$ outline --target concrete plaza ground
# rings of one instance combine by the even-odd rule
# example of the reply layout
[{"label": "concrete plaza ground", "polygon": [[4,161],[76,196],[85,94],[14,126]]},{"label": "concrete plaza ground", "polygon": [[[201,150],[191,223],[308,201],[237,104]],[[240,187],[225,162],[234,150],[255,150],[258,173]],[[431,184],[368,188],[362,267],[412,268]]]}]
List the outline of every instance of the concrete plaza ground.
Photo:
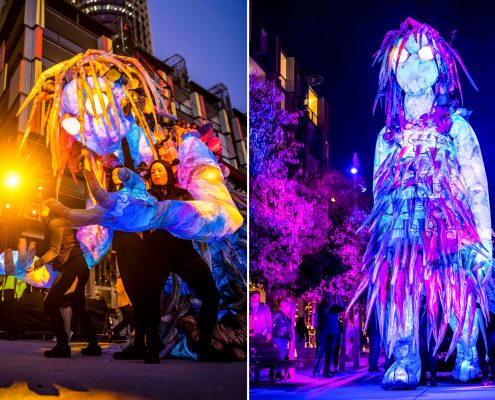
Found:
[{"label": "concrete plaza ground", "polygon": [[358,368],[348,367],[345,372],[340,372],[332,378],[325,378],[321,377],[313,378],[311,368],[297,369],[294,378],[286,381],[279,381],[274,385],[270,385],[267,374],[267,370],[263,371],[261,385],[257,386],[250,385],[250,400],[274,400],[278,399],[291,400],[316,400],[320,399],[331,400],[351,399],[356,400],[368,400],[405,399],[409,400],[420,399],[442,400],[455,399],[468,399],[472,400],[495,399],[495,385],[481,386],[479,382],[465,384],[453,382],[448,373],[439,373],[438,386],[434,387],[429,386],[421,386],[414,390],[383,390],[380,385],[383,373],[369,373],[366,361],[362,359],[361,365],[366,365]]},{"label": "concrete plaza ground", "polygon": [[79,351],[84,343],[71,341],[72,359],[48,359],[43,356],[43,351],[52,347],[54,343],[47,340],[26,340],[10,341],[0,340],[0,400],[62,399],[127,400],[156,399],[179,400],[223,399],[234,400],[247,399],[247,378],[245,362],[225,363],[202,363],[191,360],[163,359],[159,365],[147,365],[140,361],[116,361],[112,359],[113,352],[120,350],[121,344],[102,343],[103,351],[102,357],[90,357],[82,356]]}]

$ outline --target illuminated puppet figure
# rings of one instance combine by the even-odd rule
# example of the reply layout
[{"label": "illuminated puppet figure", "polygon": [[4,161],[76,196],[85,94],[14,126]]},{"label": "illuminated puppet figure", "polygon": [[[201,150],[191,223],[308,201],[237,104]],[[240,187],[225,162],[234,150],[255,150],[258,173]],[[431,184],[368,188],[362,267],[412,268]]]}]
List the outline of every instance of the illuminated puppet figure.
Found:
[{"label": "illuminated puppet figure", "polygon": [[[486,175],[478,142],[474,132],[465,118],[470,113],[459,107],[462,95],[457,68],[458,63],[474,85],[457,52],[430,26],[408,18],[401,25],[399,30],[388,32],[373,60],[381,63],[377,100],[384,103],[386,123],[377,140],[374,168],[374,207],[366,223],[371,225],[371,236],[364,259],[364,266],[368,271],[352,302],[368,287],[368,319],[373,306],[377,311],[377,317],[387,353],[395,355],[395,362],[386,372],[382,382],[384,388],[414,388],[419,384],[421,368],[419,349],[419,335],[426,334],[428,344],[432,336],[435,354],[444,337],[448,323],[452,324],[453,334],[448,355],[457,347],[457,358],[453,377],[465,381],[477,376],[479,370],[476,346],[478,327],[487,317],[491,291],[492,248],[489,203]],[[423,296],[426,296],[427,332],[420,333],[419,314]]]},{"label": "illuminated puppet figure", "polygon": [[[89,50],[44,71],[20,108],[20,113],[33,102],[21,148],[38,119],[41,124],[36,128],[44,135],[51,149],[53,171],[56,176],[56,193],[67,165],[73,174],[81,169],[83,160],[85,177],[97,204],[88,210],[69,210],[53,199],[49,202],[54,212],[66,217],[75,226],[80,226],[77,237],[81,244],[89,266],[93,266],[105,255],[112,238],[112,229],[138,232],[150,229],[164,229],[181,238],[206,242],[219,241],[234,233],[242,224],[243,220],[226,187],[222,171],[215,157],[201,140],[199,132],[183,130],[181,136],[174,138],[179,145],[177,157],[180,162],[177,172],[179,185],[189,191],[194,197],[193,201],[158,201],[147,193],[145,185],[139,176],[126,167],[118,171],[125,189],[111,194],[105,191],[105,165],[117,158],[123,165],[127,156],[133,159],[133,168],[158,158],[154,144],[173,139],[163,137],[163,126],[176,121],[176,117],[170,114],[163,94],[165,90],[154,81],[138,60],[97,50]],[[5,253],[5,260],[1,260],[0,273],[21,273],[34,261],[34,253],[25,251],[24,247],[19,248],[20,257],[15,259],[11,251]]]}]

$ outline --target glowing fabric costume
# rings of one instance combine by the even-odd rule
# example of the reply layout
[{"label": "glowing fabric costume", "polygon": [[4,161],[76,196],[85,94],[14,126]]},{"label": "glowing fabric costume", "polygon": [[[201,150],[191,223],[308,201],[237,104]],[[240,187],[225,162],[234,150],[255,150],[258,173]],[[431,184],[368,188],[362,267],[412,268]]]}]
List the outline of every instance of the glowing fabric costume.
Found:
[{"label": "glowing fabric costume", "polygon": [[[130,170],[123,167],[119,172],[125,188],[119,192],[108,193],[104,190],[105,178],[103,167],[108,160],[119,158],[123,164],[123,142],[125,137],[136,168],[141,161],[148,162],[158,157],[154,145],[158,140],[169,140],[160,136],[162,119],[174,121],[175,117],[169,114],[163,93],[164,89],[155,83],[148,73],[136,59],[95,50],[89,50],[44,71],[20,108],[19,113],[31,102],[33,103],[22,145],[24,144],[39,112],[41,116],[40,130],[51,148],[53,171],[57,178],[56,185],[57,194],[64,171],[68,165],[73,174],[80,169],[79,160],[83,155],[87,183],[98,205],[87,210],[69,210],[54,199],[50,203],[53,212],[68,219],[76,226],[81,226],[77,236],[90,267],[96,264],[106,253],[112,238],[112,229],[137,232],[149,229],[166,229],[178,237],[206,242],[218,241],[235,232],[242,224],[243,219],[228,192],[217,160],[201,140],[198,132],[190,132],[176,139],[180,144],[178,155],[180,162],[177,174],[179,183],[193,195],[195,201],[158,201],[147,193],[141,178]],[[14,261],[11,252],[5,252],[5,270],[24,271],[33,261],[34,255],[19,248],[20,257]]]},{"label": "glowing fabric costume", "polygon": [[379,325],[387,352],[395,355],[395,362],[385,374],[382,383],[383,388],[415,388],[419,383],[421,367],[419,352],[419,314],[422,298],[426,296],[428,324],[427,331],[428,343],[432,334],[436,344],[434,351],[438,350],[450,321],[454,332],[448,355],[457,347],[457,358],[453,377],[465,381],[476,376],[478,372],[476,342],[479,320],[475,311],[477,302],[484,316],[488,317],[488,300],[485,288],[491,279],[492,255],[490,216],[486,175],[477,139],[465,118],[466,110],[457,107],[456,95],[462,93],[457,71],[457,62],[471,80],[459,56],[432,27],[409,18],[401,24],[400,30],[388,32],[374,59],[381,63],[377,100],[385,102],[386,126],[378,136],[375,157],[374,192],[375,204],[366,224],[371,224],[371,236],[364,259],[364,267],[369,269],[351,304],[368,287],[368,319],[372,307],[376,307]]}]

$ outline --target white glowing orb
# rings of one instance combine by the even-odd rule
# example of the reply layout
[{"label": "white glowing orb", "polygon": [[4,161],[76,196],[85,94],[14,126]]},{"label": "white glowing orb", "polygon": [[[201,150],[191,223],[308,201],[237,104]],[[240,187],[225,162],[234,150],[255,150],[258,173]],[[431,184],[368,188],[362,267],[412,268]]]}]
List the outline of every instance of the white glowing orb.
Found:
[{"label": "white glowing orb", "polygon": [[68,117],[68,118],[63,119],[61,124],[65,131],[71,135],[74,136],[80,133],[80,124],[78,119],[74,117]]},{"label": "white glowing orb", "polygon": [[392,58],[394,62],[396,62],[398,57],[399,59],[399,63],[401,63],[405,62],[409,55],[408,51],[404,49],[400,52],[400,58],[399,55],[399,47],[394,47],[394,49],[392,51]]},{"label": "white glowing orb", "polygon": [[351,167],[351,173],[353,174],[357,174],[358,171],[357,168],[353,167],[352,169]]},{"label": "white glowing orb", "polygon": [[431,46],[423,46],[418,52],[419,57],[424,61],[429,61],[433,59],[434,57],[433,52]]},{"label": "white glowing orb", "polygon": [[[96,113],[93,109],[90,98],[88,97],[85,102],[85,106],[87,111],[93,116],[100,115],[103,113],[103,108],[101,105],[99,98],[97,94],[93,94],[93,100],[95,105],[96,111]],[[109,103],[108,99],[106,95],[102,93],[102,96],[105,108],[107,107]]]},{"label": "white glowing orb", "polygon": [[19,186],[21,181],[21,177],[19,173],[14,171],[9,171],[11,172],[8,172],[5,179],[5,183],[8,188],[15,188]]}]

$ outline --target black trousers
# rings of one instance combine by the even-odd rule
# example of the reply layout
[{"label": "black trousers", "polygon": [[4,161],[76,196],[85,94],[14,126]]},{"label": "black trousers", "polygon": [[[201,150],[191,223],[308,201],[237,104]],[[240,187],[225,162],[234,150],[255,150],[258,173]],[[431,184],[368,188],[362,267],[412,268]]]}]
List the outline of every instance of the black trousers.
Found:
[{"label": "black trousers", "polygon": [[124,288],[131,302],[133,310],[133,317],[135,330],[134,345],[140,347],[144,347],[145,331],[145,317],[142,310],[142,301],[141,296],[147,285],[149,270],[149,266],[145,256],[144,241],[135,233],[116,231],[114,234],[113,248],[117,254],[118,267]]},{"label": "black trousers", "polygon": [[370,343],[368,362],[369,366],[369,370],[376,370],[378,369],[378,365],[381,347],[380,345],[381,341],[381,337],[378,333],[376,334],[370,334],[369,339],[369,345]]},{"label": "black trousers", "polygon": [[435,343],[432,335],[428,349],[427,342],[427,337],[426,328],[420,332],[420,346],[421,370],[421,377],[423,380],[426,379],[426,371],[430,372],[432,378],[435,378],[437,376],[438,368],[438,363],[436,357],[433,353],[435,347]]},{"label": "black trousers", "polygon": [[331,361],[333,360],[338,334],[333,335],[320,333],[317,332],[316,336],[317,346],[317,351],[313,373],[318,374],[320,371],[322,361],[324,357],[324,366],[323,373],[329,373]]},{"label": "black trousers", "polygon": [[[159,327],[161,315],[160,300],[163,288],[171,272],[176,274],[193,289],[202,301],[198,325],[200,335],[198,349],[194,349],[199,353],[204,352],[210,348],[214,329],[217,319],[219,300],[219,294],[212,274],[208,266],[195,250],[191,241],[179,239],[164,230],[157,230],[152,232],[148,231],[144,233],[145,242],[147,283],[142,289],[140,299],[134,307],[136,315],[143,313],[147,346],[154,348],[159,344]],[[144,322],[136,320],[136,325]]]},{"label": "black trousers", "polygon": [[[489,361],[487,362],[485,358],[487,353],[487,351],[483,337],[480,331],[476,345],[478,353],[479,363],[483,378],[489,378],[489,368],[491,373],[493,381],[495,378],[495,332],[486,329],[485,333],[486,335],[488,350]],[[491,318],[494,317],[492,313]]]},{"label": "black trousers", "polygon": [[[64,307],[67,301],[72,309],[74,318],[80,322],[86,335],[87,339],[90,344],[97,344],[95,329],[85,308],[85,286],[89,277],[89,271],[85,259],[81,254],[72,258],[62,267],[62,271],[53,284],[44,302],[44,307],[55,333],[57,340],[57,344],[64,346],[68,345],[68,337],[65,330],[63,318],[60,311],[60,307]],[[73,284],[77,277],[77,283],[74,292],[66,294]]]},{"label": "black trousers", "polygon": [[337,336],[336,344],[334,353],[333,360],[334,369],[337,370],[338,368],[339,363],[339,359],[341,344],[341,334],[340,332]]},{"label": "black trousers", "polygon": [[4,299],[0,306],[0,316],[2,319],[4,328],[9,336],[15,336],[21,333],[21,331],[18,319],[19,311],[19,300],[15,298],[15,289],[4,289],[3,293]]}]

